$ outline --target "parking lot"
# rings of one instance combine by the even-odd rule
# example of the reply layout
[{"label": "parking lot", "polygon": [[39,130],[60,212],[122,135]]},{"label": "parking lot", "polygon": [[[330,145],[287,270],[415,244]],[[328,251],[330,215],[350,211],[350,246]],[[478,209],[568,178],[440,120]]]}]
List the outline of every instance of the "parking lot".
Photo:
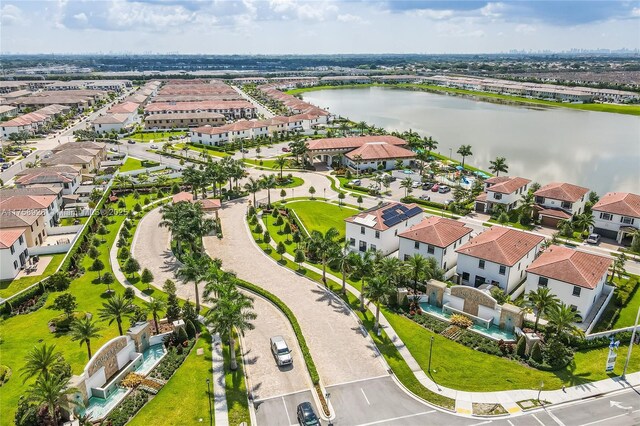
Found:
[{"label": "parking lot", "polygon": [[[402,179],[410,178],[416,182],[417,187],[412,189],[410,195],[417,198],[424,196],[428,196],[430,201],[436,202],[444,204],[448,200],[453,200],[453,195],[452,191],[445,193],[441,193],[423,189],[423,187],[420,183],[420,175],[416,173],[410,175],[399,172],[394,172],[395,181],[391,181],[388,190],[383,184],[380,191],[391,191],[391,197],[395,200],[399,200],[405,196],[405,189],[400,187]],[[380,188],[379,184],[374,181],[370,178],[360,178],[361,184],[358,185],[366,188],[373,187]]]}]

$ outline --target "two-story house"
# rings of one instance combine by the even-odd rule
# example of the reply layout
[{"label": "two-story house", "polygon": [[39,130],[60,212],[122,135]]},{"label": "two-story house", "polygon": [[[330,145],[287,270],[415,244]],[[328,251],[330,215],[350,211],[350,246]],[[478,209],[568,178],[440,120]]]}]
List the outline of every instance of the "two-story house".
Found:
[{"label": "two-story house", "polygon": [[59,222],[59,207],[57,195],[13,195],[0,200],[0,215],[7,211],[20,212],[25,212],[26,214],[39,215],[43,217],[45,222],[45,226],[53,227]]},{"label": "two-story house", "polygon": [[502,205],[508,211],[516,209],[521,200],[522,195],[527,193],[528,187],[530,180],[520,177],[498,176],[484,180],[485,185],[484,192],[477,197],[475,201],[475,209],[477,212],[490,213],[496,205]]},{"label": "two-story house", "polygon": [[563,303],[570,306],[581,315],[583,319],[587,317],[592,308],[602,293],[606,282],[609,268],[612,262],[609,258],[579,251],[567,247],[553,245],[547,249],[526,269],[527,275],[525,290],[527,294],[531,291],[535,291],[540,287],[546,287]]},{"label": "two-story house", "polygon": [[542,225],[556,228],[559,220],[569,220],[575,215],[583,213],[589,190],[590,189],[567,183],[554,182],[546,185],[534,192],[536,209],[535,207],[536,214],[540,217]]},{"label": "two-story house", "polygon": [[592,208],[592,214],[595,222],[593,232],[597,233],[604,237],[615,239],[618,243],[627,245],[631,243],[633,233],[640,228],[640,195],[631,193],[617,192],[612,192],[604,195]]},{"label": "two-story house", "polygon": [[64,166],[42,167],[27,169],[18,173],[14,181],[17,188],[29,188],[35,186],[47,185],[48,186],[62,188],[62,195],[68,195],[73,194],[81,184],[81,179],[80,168],[76,167],[63,165]]},{"label": "two-story house", "polygon": [[23,211],[5,211],[0,216],[0,234],[3,234],[9,230],[18,229],[24,229],[27,247],[33,247],[42,245],[46,236],[45,221],[41,215],[33,214]]},{"label": "two-story house", "polygon": [[526,269],[534,260],[544,239],[544,237],[506,227],[495,226],[473,238],[467,243],[457,249],[458,259],[456,271],[460,278],[460,283],[477,287],[485,283],[498,286],[507,293],[511,293],[526,276]]},{"label": "two-story house", "polygon": [[412,255],[419,254],[426,258],[430,257],[435,259],[437,265],[446,272],[455,267],[457,260],[457,254],[455,250],[469,241],[470,236],[472,229],[465,226],[462,222],[455,220],[436,216],[432,216],[424,220],[405,231],[399,234],[399,259],[407,261]]},{"label": "two-story house", "polygon": [[3,229],[0,233],[0,280],[10,280],[15,278],[18,274],[20,270],[26,263],[28,259],[28,252],[25,234],[26,228],[16,228],[14,229]]},{"label": "two-story house", "polygon": [[391,202],[364,211],[358,214],[345,219],[346,225],[346,240],[351,250],[361,253],[371,250],[378,250],[385,256],[399,249],[399,243],[398,234],[408,229],[422,220],[424,216],[423,210],[415,204],[407,204]]}]

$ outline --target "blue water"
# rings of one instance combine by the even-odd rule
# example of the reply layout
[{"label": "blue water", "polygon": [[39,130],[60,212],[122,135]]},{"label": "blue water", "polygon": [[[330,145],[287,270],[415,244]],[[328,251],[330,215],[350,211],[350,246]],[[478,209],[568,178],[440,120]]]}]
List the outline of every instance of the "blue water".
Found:
[{"label": "blue water", "polygon": [[135,372],[142,375],[146,375],[152,370],[155,365],[166,353],[163,344],[156,344],[146,349],[143,353],[143,361],[141,365],[135,369]]},{"label": "blue water", "polygon": [[89,414],[92,420],[97,420],[104,417],[120,403],[127,393],[129,389],[118,387],[105,399],[94,397],[89,398],[88,405],[85,411],[85,414]]},{"label": "blue water", "polygon": [[[501,329],[494,325],[492,325],[487,329],[486,327],[475,324],[468,329],[496,340],[502,340],[511,341],[515,340],[514,334]],[[419,305],[422,311],[438,318],[448,320],[450,314],[443,312],[441,308],[436,307],[425,302],[420,302]]]},{"label": "blue water", "polygon": [[413,174],[413,171],[411,170],[404,170],[403,173],[408,174]]}]

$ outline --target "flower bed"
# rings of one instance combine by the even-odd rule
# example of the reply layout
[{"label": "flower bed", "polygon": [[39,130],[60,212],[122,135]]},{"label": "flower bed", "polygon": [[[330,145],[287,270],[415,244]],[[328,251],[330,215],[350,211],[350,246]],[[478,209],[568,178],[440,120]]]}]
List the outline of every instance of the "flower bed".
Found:
[{"label": "flower bed", "polygon": [[149,397],[146,393],[136,390],[135,390],[125,397],[120,405],[109,414],[106,419],[107,423],[112,426],[124,426],[129,420],[132,417],[149,401]]}]

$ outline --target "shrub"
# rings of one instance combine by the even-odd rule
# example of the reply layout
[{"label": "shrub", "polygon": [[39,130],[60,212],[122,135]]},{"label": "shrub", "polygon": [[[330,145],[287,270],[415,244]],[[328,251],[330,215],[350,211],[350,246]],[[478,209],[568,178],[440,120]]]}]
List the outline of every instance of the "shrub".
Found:
[{"label": "shrub", "polygon": [[428,207],[431,207],[443,210],[446,210],[446,206],[444,204],[430,201],[423,200],[412,196],[409,196],[404,198],[400,201],[407,203],[414,203]]},{"label": "shrub", "polygon": [[260,234],[264,231],[263,230],[262,226],[258,223],[258,225],[257,223],[254,229],[254,233],[256,233]]},{"label": "shrub", "polygon": [[530,358],[534,361],[538,363],[541,363],[543,359],[542,356],[541,346],[539,341],[536,341],[531,349]]},{"label": "shrub", "polygon": [[519,357],[523,358],[525,357],[526,345],[526,340],[524,336],[521,336],[519,340],[517,342],[516,349],[516,353]]},{"label": "shrub", "polygon": [[144,376],[131,372],[122,380],[121,384],[123,387],[130,388],[135,388],[141,384],[144,379]]},{"label": "shrub", "polygon": [[124,292],[124,296],[126,299],[133,300],[135,296],[135,292],[132,287],[127,287]]},{"label": "shrub", "polygon": [[445,322],[437,319],[429,315],[424,315],[418,314],[420,315],[415,315],[411,318],[417,323],[433,331],[434,332],[439,334],[447,328],[448,324]]},{"label": "shrub", "polygon": [[472,326],[473,325],[473,321],[469,318],[463,315],[459,314],[455,314],[451,315],[450,320],[451,324],[455,325],[461,328],[467,328]]},{"label": "shrub", "polygon": [[196,333],[196,329],[193,323],[189,320],[187,320],[186,325],[186,333],[189,339],[193,339],[195,337]]},{"label": "shrub", "polygon": [[571,361],[573,357],[573,353],[570,348],[565,345],[558,339],[554,339],[547,342],[544,348],[543,353],[543,358],[545,363],[554,368],[561,368],[567,365]]}]

